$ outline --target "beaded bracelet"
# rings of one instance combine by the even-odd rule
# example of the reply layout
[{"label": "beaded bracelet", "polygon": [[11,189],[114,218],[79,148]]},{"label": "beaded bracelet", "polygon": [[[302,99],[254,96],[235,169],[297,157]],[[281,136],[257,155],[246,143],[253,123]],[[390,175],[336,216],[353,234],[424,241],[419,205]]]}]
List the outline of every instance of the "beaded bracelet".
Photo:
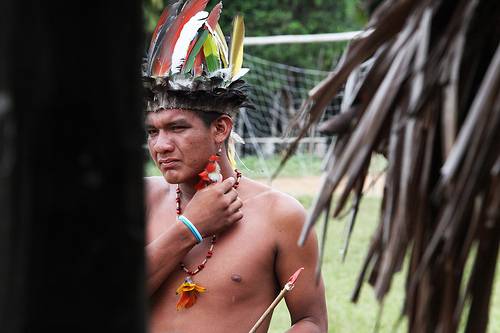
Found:
[{"label": "beaded bracelet", "polygon": [[188,219],[183,215],[179,215],[178,218],[191,232],[194,236],[196,238],[197,242],[198,243],[202,242],[203,238],[201,234],[200,233],[189,219]]}]

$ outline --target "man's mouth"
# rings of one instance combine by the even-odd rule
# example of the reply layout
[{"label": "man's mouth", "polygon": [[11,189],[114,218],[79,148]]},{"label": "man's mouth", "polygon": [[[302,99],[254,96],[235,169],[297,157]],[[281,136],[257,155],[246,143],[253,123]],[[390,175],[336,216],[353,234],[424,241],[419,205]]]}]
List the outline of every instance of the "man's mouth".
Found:
[{"label": "man's mouth", "polygon": [[162,170],[167,170],[172,169],[176,166],[179,161],[178,159],[168,158],[166,159],[159,159],[158,162],[159,165]]}]

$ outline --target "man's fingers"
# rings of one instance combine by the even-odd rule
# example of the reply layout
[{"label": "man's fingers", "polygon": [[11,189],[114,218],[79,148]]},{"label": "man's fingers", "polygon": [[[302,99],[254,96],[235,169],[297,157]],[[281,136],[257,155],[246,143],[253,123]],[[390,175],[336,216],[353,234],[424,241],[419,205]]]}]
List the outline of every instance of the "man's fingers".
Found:
[{"label": "man's fingers", "polygon": [[229,203],[233,203],[238,197],[238,194],[236,190],[232,189],[226,193],[225,196],[228,200]]},{"label": "man's fingers", "polygon": [[238,211],[231,215],[231,217],[229,219],[231,223],[234,223],[242,219],[243,218],[243,214],[239,209]]},{"label": "man's fingers", "polygon": [[232,202],[230,206],[229,205],[228,210],[231,214],[232,213],[236,212],[242,208],[243,204],[241,200],[240,199],[236,199],[236,200]]},{"label": "man's fingers", "polygon": [[226,193],[231,190],[234,185],[236,180],[235,181],[234,177],[230,177],[226,179],[220,184],[220,185],[223,191],[223,193]]}]

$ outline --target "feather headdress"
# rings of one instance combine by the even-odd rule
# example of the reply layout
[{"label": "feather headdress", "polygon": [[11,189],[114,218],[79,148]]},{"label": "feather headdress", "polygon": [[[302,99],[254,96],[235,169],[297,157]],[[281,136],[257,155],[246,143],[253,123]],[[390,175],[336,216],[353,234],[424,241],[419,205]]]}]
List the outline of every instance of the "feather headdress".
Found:
[{"label": "feather headdress", "polygon": [[216,112],[234,115],[240,106],[247,106],[247,86],[241,78],[249,69],[242,68],[243,56],[244,25],[242,16],[236,16],[233,22],[230,47],[227,43],[218,21],[222,10],[222,2],[218,3],[210,12],[205,11],[208,0],[179,0],[171,2],[163,12],[153,33],[143,70],[143,79],[146,92],[146,111],[154,111],[179,108],[205,112]]}]

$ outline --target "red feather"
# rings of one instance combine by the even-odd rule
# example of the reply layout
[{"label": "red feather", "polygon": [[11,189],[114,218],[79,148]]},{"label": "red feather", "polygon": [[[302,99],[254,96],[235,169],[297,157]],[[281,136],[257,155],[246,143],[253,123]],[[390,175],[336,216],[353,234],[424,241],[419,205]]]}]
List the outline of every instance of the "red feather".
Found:
[{"label": "red feather", "polygon": [[203,52],[199,52],[195,59],[193,69],[193,74],[195,77],[198,76],[202,75],[202,65],[204,61],[204,56]]},{"label": "red feather", "polygon": [[176,43],[185,24],[197,13],[204,10],[209,0],[189,0],[185,4],[180,13],[170,27],[163,41],[160,52],[158,62],[155,62],[153,70],[153,75],[158,76],[164,76],[170,70],[172,54]]},{"label": "red feather", "polygon": [[179,8],[183,0],[177,0],[176,2],[166,7],[161,15],[151,39],[150,46],[148,52],[148,56],[147,60],[148,66],[147,71],[148,75],[151,75],[151,71],[153,64],[157,62],[157,58],[160,46],[161,46],[166,32],[174,20],[177,16],[179,12]]},{"label": "red feather", "polygon": [[167,19],[170,7],[166,7],[163,11],[160,17],[152,36],[150,44],[150,49],[153,47],[158,34],[161,28],[166,21]]},{"label": "red feather", "polygon": [[206,22],[206,25],[208,25],[212,31],[215,31],[222,9],[222,2],[219,2],[212,10],[209,15]]}]

